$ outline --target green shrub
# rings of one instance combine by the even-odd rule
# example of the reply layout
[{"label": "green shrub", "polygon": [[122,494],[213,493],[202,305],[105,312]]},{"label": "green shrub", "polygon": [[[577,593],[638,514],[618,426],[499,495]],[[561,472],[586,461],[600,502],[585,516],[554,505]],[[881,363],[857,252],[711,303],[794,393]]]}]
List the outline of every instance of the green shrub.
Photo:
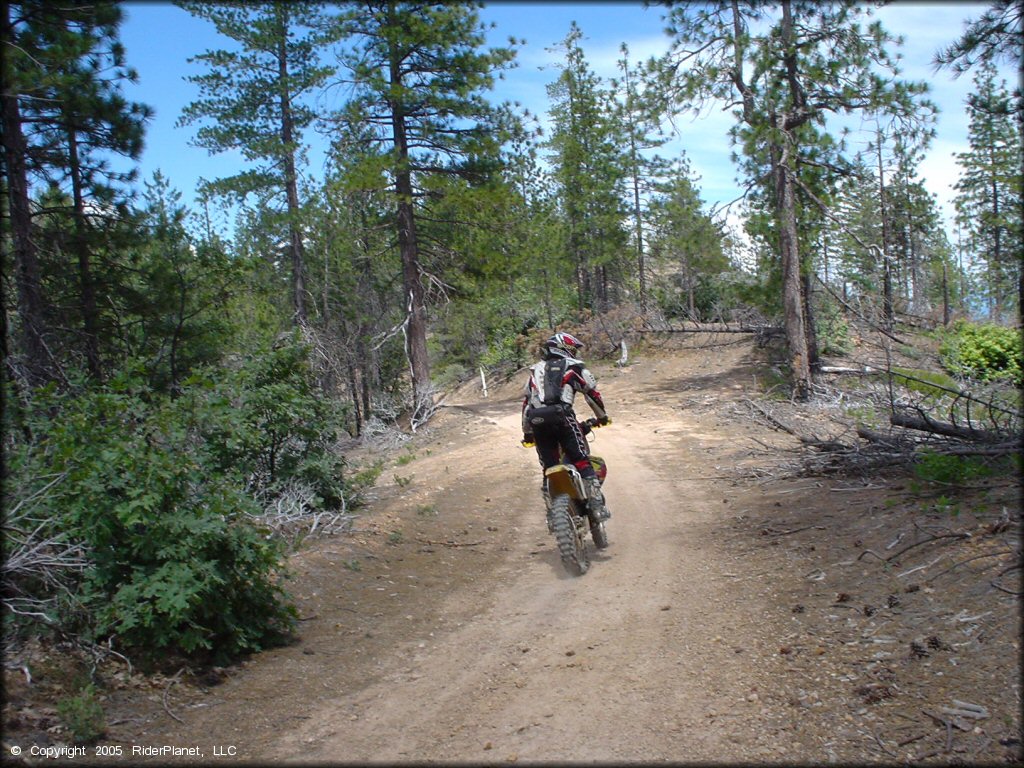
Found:
[{"label": "green shrub", "polygon": [[75,742],[93,743],[106,732],[105,714],[97,698],[95,688],[90,682],[76,695],[62,700],[57,703],[57,712],[63,724],[67,729]]},{"label": "green shrub", "polygon": [[1011,380],[1019,386],[1024,384],[1024,345],[1019,330],[990,324],[979,325],[959,320],[943,337],[940,346],[940,354],[944,366],[954,374],[988,381],[1002,379]]},{"label": "green shrub", "polygon": [[[143,651],[171,650],[226,659],[282,641],[294,626],[295,612],[283,587],[283,544],[256,524],[262,511],[251,491],[252,464],[224,465],[226,445],[241,446],[260,437],[243,410],[229,408],[228,401],[245,402],[245,392],[230,395],[231,377],[193,375],[175,397],[151,391],[142,370],[130,367],[102,386],[93,384],[61,395],[50,388],[37,391],[25,419],[35,439],[14,444],[8,480],[24,497],[41,490],[55,476],[63,479],[35,498],[32,515],[49,523],[55,535],[83,546],[89,564],[62,607],[60,630],[92,638],[114,636],[129,647]],[[300,476],[334,473],[318,465],[324,455],[306,452],[288,465]],[[20,585],[45,599],[45,583]],[[216,425],[221,442],[211,439],[210,425]],[[283,403],[292,399],[282,391]]]},{"label": "green shrub", "polygon": [[506,365],[513,367],[517,367],[521,364],[523,355],[523,339],[513,334],[504,334],[491,341],[484,352],[480,357],[480,364],[486,369],[496,368]]},{"label": "green shrub", "polygon": [[65,401],[49,430],[45,448],[51,471],[67,472],[67,480],[55,498],[55,512],[68,536],[85,544],[92,564],[82,583],[81,604],[89,613],[90,632],[99,636],[118,635],[126,644],[147,649],[176,648],[188,653],[204,650],[223,658],[258,649],[286,634],[294,615],[280,584],[280,547],[251,523],[260,511],[240,477],[218,471],[198,427],[204,420],[205,393],[212,384],[192,379],[191,390],[176,399],[152,393],[131,371],[108,384]]},{"label": "green shrub", "polygon": [[344,482],[345,459],[333,449],[344,417],[341,410],[318,391],[308,361],[308,352],[301,344],[293,343],[280,346],[265,354],[253,357],[236,370],[221,376],[206,404],[202,433],[209,443],[220,471],[247,477],[251,490],[262,491],[284,487],[292,479],[310,484],[326,508],[340,508],[346,490]]},{"label": "green shrub", "polygon": [[853,349],[849,334],[849,327],[840,308],[834,302],[828,302],[821,306],[815,316],[815,327],[820,353],[826,355],[846,355]]},{"label": "green shrub", "polygon": [[990,476],[994,470],[978,457],[966,456],[948,455],[925,450],[917,459],[914,468],[914,473],[917,478],[926,481],[954,485],[958,485],[976,479]]}]

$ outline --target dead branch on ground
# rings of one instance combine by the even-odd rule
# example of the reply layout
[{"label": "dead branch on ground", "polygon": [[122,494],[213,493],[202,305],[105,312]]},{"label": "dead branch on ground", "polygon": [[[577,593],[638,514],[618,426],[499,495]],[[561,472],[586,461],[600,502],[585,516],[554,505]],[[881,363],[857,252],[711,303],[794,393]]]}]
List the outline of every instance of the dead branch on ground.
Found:
[{"label": "dead branch on ground", "polygon": [[852,446],[847,445],[834,438],[823,439],[813,434],[806,436],[801,434],[777,418],[766,409],[750,399],[745,399],[746,404],[752,409],[758,413],[771,425],[791,435],[799,440],[802,445],[824,452],[844,451],[851,450]]},{"label": "dead branch on ground", "polygon": [[[978,429],[971,427],[963,427],[950,423],[939,421],[931,418],[922,408],[915,408],[919,416],[913,416],[905,412],[896,412],[891,415],[890,421],[893,425],[944,436],[963,440],[990,443],[1004,443],[1007,438],[1006,434],[989,430]],[[1018,440],[1016,446],[1019,451],[1020,445]]]}]

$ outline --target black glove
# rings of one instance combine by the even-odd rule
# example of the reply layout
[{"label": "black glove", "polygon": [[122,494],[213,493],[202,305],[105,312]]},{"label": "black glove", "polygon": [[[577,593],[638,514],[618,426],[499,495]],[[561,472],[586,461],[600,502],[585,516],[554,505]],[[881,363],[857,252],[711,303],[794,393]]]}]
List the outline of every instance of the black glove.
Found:
[{"label": "black glove", "polygon": [[608,426],[611,422],[611,418],[606,415],[599,418],[597,422],[599,426]]},{"label": "black glove", "polygon": [[521,441],[521,445],[525,447],[533,447],[535,444],[535,439],[533,433],[524,433]]}]

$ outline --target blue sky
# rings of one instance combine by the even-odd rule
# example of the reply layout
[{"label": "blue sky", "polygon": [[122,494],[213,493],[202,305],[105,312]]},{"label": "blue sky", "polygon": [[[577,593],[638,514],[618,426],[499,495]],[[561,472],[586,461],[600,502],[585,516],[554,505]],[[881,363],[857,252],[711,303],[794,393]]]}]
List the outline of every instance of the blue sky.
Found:
[{"label": "blue sky", "polygon": [[[200,178],[216,178],[237,172],[241,163],[239,156],[215,155],[188,145],[196,127],[174,127],[184,107],[198,96],[194,86],[183,79],[203,69],[187,62],[188,57],[226,46],[210,24],[167,2],[127,2],[121,34],[130,64],[139,71],[139,84],[126,90],[128,98],[149,104],[155,109],[141,162],[140,179],[149,179],[158,168],[191,203]],[[582,45],[591,69],[606,79],[616,75],[620,43],[627,42],[633,62],[664,51],[667,44],[661,19],[664,8],[645,9],[640,2],[499,2],[486,5],[481,15],[484,22],[495,22],[491,43],[503,45],[509,36],[527,41],[518,51],[516,68],[507,71],[493,93],[494,101],[519,101],[532,112],[545,117],[548,105],[545,86],[557,77],[560,54],[552,51],[565,37],[574,19],[584,34]],[[940,106],[936,137],[920,169],[926,185],[939,199],[952,237],[952,201],[958,170],[953,154],[967,149],[967,121],[962,104],[973,86],[970,73],[955,80],[946,71],[935,73],[930,63],[936,50],[960,36],[966,20],[978,17],[987,5],[975,2],[900,2],[874,12],[890,32],[903,36],[903,78],[930,82],[930,98]],[[733,119],[720,109],[709,109],[696,121],[688,117],[676,122],[682,136],[672,145],[686,152],[707,204],[724,204],[739,196],[727,135]],[[309,175],[322,179],[322,155],[313,151]],[[1009,67],[1003,69],[1010,84],[1018,75]]]}]

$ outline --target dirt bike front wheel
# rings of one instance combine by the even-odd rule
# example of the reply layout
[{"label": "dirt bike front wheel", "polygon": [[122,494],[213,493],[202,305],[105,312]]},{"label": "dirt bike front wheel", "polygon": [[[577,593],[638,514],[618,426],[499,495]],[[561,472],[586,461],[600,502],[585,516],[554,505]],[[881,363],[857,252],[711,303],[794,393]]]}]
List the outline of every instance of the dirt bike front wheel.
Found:
[{"label": "dirt bike front wheel", "polygon": [[575,523],[571,508],[572,501],[568,495],[561,494],[554,497],[551,502],[551,516],[553,521],[554,533],[563,565],[570,574],[580,576],[586,573],[589,568],[590,563],[585,540]]},{"label": "dirt bike front wheel", "polygon": [[607,530],[604,522],[596,520],[592,513],[589,517],[590,530],[595,546],[599,549],[606,549],[609,545]]}]

